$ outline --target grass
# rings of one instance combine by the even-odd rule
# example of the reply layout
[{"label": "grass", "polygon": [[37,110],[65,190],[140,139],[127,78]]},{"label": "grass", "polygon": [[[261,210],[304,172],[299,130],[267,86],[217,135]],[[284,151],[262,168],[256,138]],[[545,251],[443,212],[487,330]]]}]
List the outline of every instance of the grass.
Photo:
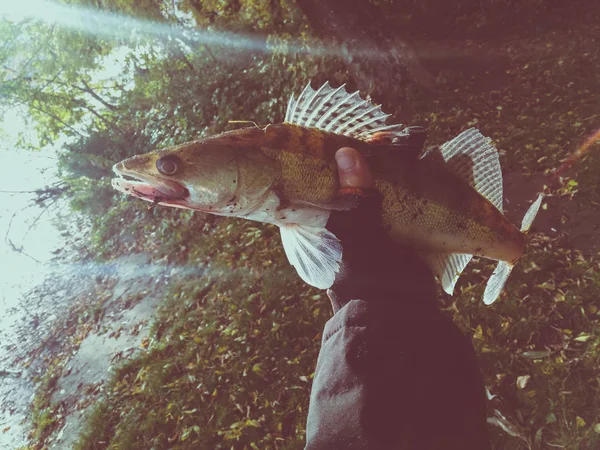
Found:
[{"label": "grass", "polygon": [[[600,334],[600,318],[597,301],[600,294],[600,259],[585,257],[580,251],[566,249],[562,238],[550,239],[540,235],[533,238],[530,252],[515,269],[504,296],[493,309],[493,314],[479,302],[481,285],[475,274],[471,275],[471,284],[462,287],[463,294],[454,302],[454,319],[463,329],[471,331],[488,387],[503,399],[502,414],[511,414],[525,436],[533,442],[551,444],[564,448],[590,449],[597,448],[600,438],[596,426],[600,421],[598,379]],[[497,448],[513,448],[512,438],[498,434],[495,439]]]},{"label": "grass", "polygon": [[60,404],[52,401],[52,395],[56,388],[61,372],[60,362],[50,363],[44,375],[38,380],[39,385],[32,406],[32,431],[29,438],[34,442],[44,442],[47,437],[57,428],[60,422],[57,418],[60,412]]}]

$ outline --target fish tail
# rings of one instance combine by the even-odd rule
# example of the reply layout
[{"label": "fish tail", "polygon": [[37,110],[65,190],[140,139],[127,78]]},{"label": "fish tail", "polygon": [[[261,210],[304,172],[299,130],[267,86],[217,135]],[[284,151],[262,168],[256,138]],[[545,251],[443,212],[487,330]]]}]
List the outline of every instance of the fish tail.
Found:
[{"label": "fish tail", "polygon": [[541,193],[536,200],[530,207],[526,213],[523,219],[520,231],[524,233],[528,232],[539,210],[543,196]]},{"label": "fish tail", "polygon": [[[484,304],[489,305],[493,303],[499,296],[514,266],[515,265],[504,261],[499,261],[497,266],[487,283],[483,298]],[[540,208],[543,195],[539,195],[527,211],[523,219],[520,231],[525,234],[530,228]]]},{"label": "fish tail", "polygon": [[497,266],[492,275],[489,279],[485,289],[483,301],[487,305],[492,304],[499,296],[514,266],[511,264],[504,261],[499,261]]}]

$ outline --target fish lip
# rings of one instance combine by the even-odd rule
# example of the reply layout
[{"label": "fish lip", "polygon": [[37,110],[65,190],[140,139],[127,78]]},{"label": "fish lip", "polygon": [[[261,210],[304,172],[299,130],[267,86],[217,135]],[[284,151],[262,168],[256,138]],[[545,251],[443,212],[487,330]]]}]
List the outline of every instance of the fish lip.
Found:
[{"label": "fish lip", "polygon": [[116,163],[113,165],[112,170],[116,175],[120,177],[123,171],[124,167],[122,160],[121,162]]},{"label": "fish lip", "polygon": [[185,200],[190,194],[187,188],[186,188],[176,181],[156,176],[149,177],[127,169],[122,161],[113,165],[112,170],[118,177],[111,180],[112,186],[116,189],[127,194],[133,195],[139,198],[154,202]]}]

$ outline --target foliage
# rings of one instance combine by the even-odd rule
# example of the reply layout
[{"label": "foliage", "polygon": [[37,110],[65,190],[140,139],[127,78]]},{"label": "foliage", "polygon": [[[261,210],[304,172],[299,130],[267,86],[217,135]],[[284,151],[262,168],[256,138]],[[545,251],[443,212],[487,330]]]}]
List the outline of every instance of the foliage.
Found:
[{"label": "foliage", "polygon": [[[43,442],[57,426],[57,421],[56,417],[59,413],[60,405],[50,401],[50,395],[45,396],[37,395],[34,401],[32,411],[32,425],[33,431],[30,436],[33,442]],[[59,375],[53,366],[49,372],[45,375],[41,381],[40,391],[51,393],[56,382],[57,382]]]},{"label": "foliage", "polygon": [[[109,387],[111,397],[91,414],[89,427],[76,448],[243,448],[302,448],[310,381],[320,341],[320,329],[328,315],[329,307],[323,294],[303,288],[291,268],[282,271],[285,262],[277,231],[270,227],[256,228],[254,224],[238,221],[234,223],[221,222],[204,238],[202,257],[211,261],[202,267],[198,258],[190,255],[186,264],[198,264],[203,275],[193,274],[182,279],[170,291],[153,328],[148,354],[120,367]],[[232,244],[223,250],[223,240]],[[253,250],[239,252],[239,248]]]}]

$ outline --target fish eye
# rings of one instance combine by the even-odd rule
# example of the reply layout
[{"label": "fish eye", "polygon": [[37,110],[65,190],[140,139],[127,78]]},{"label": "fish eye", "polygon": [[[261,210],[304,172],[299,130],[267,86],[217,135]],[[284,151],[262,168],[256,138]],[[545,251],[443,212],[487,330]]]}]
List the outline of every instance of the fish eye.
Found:
[{"label": "fish eye", "polygon": [[156,165],[157,169],[161,174],[170,176],[174,175],[180,171],[181,165],[179,159],[175,156],[169,155],[171,156],[166,156],[157,160]]}]

